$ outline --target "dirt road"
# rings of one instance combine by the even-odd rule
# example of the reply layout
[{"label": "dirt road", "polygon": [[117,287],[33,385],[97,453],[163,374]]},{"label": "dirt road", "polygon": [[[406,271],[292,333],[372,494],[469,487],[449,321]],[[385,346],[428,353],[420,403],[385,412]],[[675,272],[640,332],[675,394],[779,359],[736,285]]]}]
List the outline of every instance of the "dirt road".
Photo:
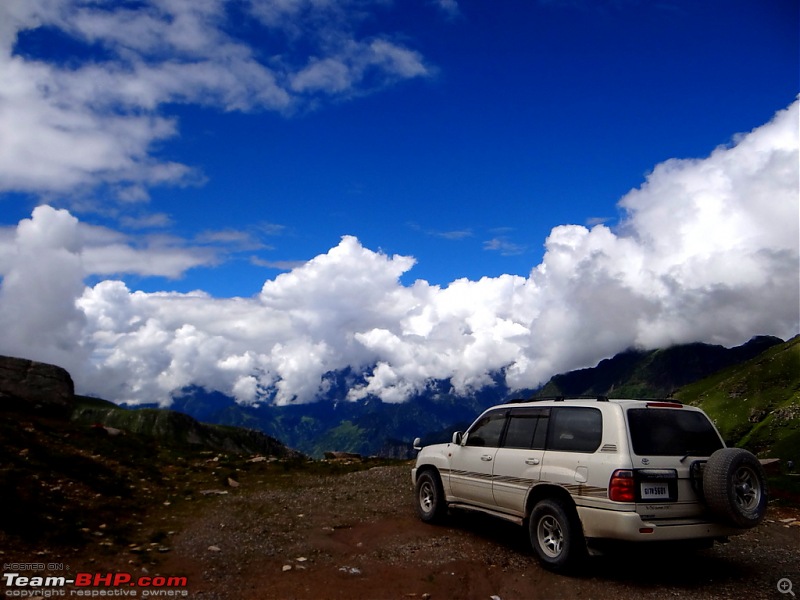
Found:
[{"label": "dirt road", "polygon": [[780,579],[788,578],[800,589],[800,526],[788,524],[800,518],[798,509],[773,508],[764,524],[715,548],[688,554],[644,549],[638,546],[620,554],[592,559],[584,573],[570,578],[549,573],[536,564],[521,527],[471,513],[454,513],[442,526],[422,524],[414,514],[409,466],[379,466],[339,475],[304,472],[254,472],[242,477],[241,485],[223,495],[177,502],[160,516],[165,532],[163,542],[169,549],[148,572],[187,576],[192,597],[204,599],[448,599],[616,598],[621,599],[675,598],[709,598],[790,599],[776,588]]}]

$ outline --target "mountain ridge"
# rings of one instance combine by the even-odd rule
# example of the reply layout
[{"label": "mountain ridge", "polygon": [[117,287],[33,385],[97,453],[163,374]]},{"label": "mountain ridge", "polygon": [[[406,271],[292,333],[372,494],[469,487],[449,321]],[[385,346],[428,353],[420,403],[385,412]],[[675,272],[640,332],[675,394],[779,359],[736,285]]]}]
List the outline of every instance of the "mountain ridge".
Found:
[{"label": "mountain ridge", "polygon": [[326,399],[310,404],[282,406],[242,406],[220,392],[208,392],[199,387],[187,388],[174,397],[172,408],[212,422],[256,428],[315,458],[323,457],[325,451],[333,450],[395,458],[410,458],[414,456],[411,441],[418,436],[426,443],[448,441],[453,430],[466,428],[480,412],[491,406],[514,399],[550,395],[591,395],[617,397],[671,397],[680,387],[751,359],[785,342],[772,336],[757,336],[744,344],[730,348],[717,345],[694,343],[653,350],[628,350],[601,362],[595,367],[556,375],[538,390],[511,391],[505,384],[502,373],[494,373],[493,384],[469,396],[454,394],[449,381],[433,381],[425,392],[417,394],[402,404],[388,404],[373,396],[356,401],[344,400],[347,390],[343,382],[354,377],[352,373],[330,373],[327,379],[335,383]]},{"label": "mountain ridge", "polygon": [[[450,440],[451,431],[466,428],[485,408],[515,399],[545,396],[679,397],[682,401],[702,405],[720,426],[726,440],[768,450],[783,420],[766,417],[772,409],[791,411],[794,400],[751,401],[750,413],[730,409],[728,399],[736,394],[719,392],[709,401],[708,392],[691,392],[691,386],[700,383],[728,370],[735,375],[742,366],[756,360],[748,377],[762,381],[767,393],[781,397],[781,381],[796,381],[790,377],[767,379],[756,374],[759,356],[798,344],[767,336],[758,336],[734,348],[697,343],[647,351],[630,349],[601,361],[594,367],[558,374],[539,389],[513,392],[506,385],[502,371],[493,375],[493,384],[466,396],[457,394],[448,380],[429,382],[428,388],[403,403],[391,404],[371,396],[355,401],[347,401],[348,383],[360,377],[348,369],[326,375],[328,394],[320,401],[308,404],[281,406],[268,405],[244,406],[224,394],[197,387],[185,388],[174,396],[170,410],[151,405],[128,407],[98,399],[75,395],[69,411],[76,422],[125,430],[180,444],[200,444],[219,451],[261,453],[283,455],[294,451],[313,458],[322,458],[329,450],[405,460],[414,456],[412,440],[419,435],[426,444]],[[0,390],[20,391],[19,382],[28,376],[29,360],[0,358]],[[58,381],[60,394],[49,407],[64,412],[63,394],[72,392],[70,376],[55,366],[44,379],[30,380],[46,386]],[[781,451],[792,452],[792,440],[780,447]],[[758,425],[766,421],[760,434],[747,424]],[[36,395],[39,406],[48,393]],[[13,364],[15,371],[3,370],[3,365]]]},{"label": "mountain ridge", "polygon": [[595,367],[576,370],[554,376],[537,392],[537,396],[561,396],[602,395],[610,397],[671,397],[680,387],[707,377],[720,370],[751,359],[768,349],[784,342],[780,338],[769,336],[757,336],[742,345],[728,348],[718,345],[694,343],[671,346],[664,349],[644,350],[628,349],[610,358],[600,361]]},{"label": "mountain ridge", "polygon": [[683,387],[675,396],[679,400],[700,407],[712,416],[720,432],[729,444],[744,447],[762,456],[771,455],[793,461],[796,465],[800,459],[800,334],[782,344],[775,345],[752,359],[719,371],[711,376]]}]

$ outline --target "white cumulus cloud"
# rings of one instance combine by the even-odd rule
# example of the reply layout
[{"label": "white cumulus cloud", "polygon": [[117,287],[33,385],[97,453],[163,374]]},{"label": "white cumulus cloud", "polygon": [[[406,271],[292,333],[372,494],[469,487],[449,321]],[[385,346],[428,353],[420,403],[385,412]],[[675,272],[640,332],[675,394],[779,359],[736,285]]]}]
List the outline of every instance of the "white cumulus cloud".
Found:
[{"label": "white cumulus cloud", "polygon": [[[252,0],[237,3],[221,0],[178,2],[171,0],[142,0],[133,10],[128,3],[102,3],[77,0],[4,0],[0,5],[0,192],[56,193],[85,191],[100,185],[110,186],[119,202],[145,201],[152,185],[193,183],[199,176],[189,167],[158,155],[157,143],[177,135],[179,123],[167,112],[171,103],[192,103],[232,111],[272,110],[287,113],[316,105],[318,95],[344,97],[363,94],[404,79],[431,75],[422,55],[383,34],[360,39],[355,28],[372,4],[381,5],[381,0],[348,2]],[[55,58],[26,51],[25,36],[38,31],[55,31],[83,50]],[[231,22],[233,10],[242,12],[232,19],[242,19],[265,39],[264,45],[284,48],[279,55],[265,50],[259,42],[235,36]]]},{"label": "white cumulus cloud", "polygon": [[558,372],[584,367],[631,346],[650,348],[695,341],[735,345],[761,333],[790,338],[800,330],[800,217],[798,181],[798,101],[765,124],[701,159],[670,160],[656,166],[642,185],[619,200],[624,218],[618,227],[565,225],[554,228],[547,239],[545,257],[526,277],[507,275],[473,281],[462,278],[442,287],[420,280],[405,286],[400,277],[414,267],[414,258],[374,252],[349,235],[331,250],[265,283],[260,293],[251,298],[214,298],[205,293],[144,293],[130,290],[123,282],[109,279],[85,288],[86,275],[147,271],[145,256],[160,251],[174,254],[173,275],[204,259],[189,248],[134,247],[119,233],[83,225],[68,212],[42,206],[14,229],[0,230],[0,327],[0,352],[56,362],[71,369],[80,391],[120,401],[168,403],[171,394],[192,383],[233,395],[241,402],[312,402],[325,388],[325,373],[348,367],[366,374],[365,384],[349,390],[352,399],[374,394],[389,402],[403,401],[434,379],[450,379],[456,390],[465,393],[491,382],[490,375],[503,369],[510,387],[534,387]]}]

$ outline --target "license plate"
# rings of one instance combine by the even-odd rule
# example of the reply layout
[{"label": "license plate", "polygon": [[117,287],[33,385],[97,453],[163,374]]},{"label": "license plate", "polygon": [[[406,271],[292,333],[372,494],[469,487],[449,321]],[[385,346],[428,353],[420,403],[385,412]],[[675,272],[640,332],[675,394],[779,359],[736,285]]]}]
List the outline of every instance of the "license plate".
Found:
[{"label": "license plate", "polygon": [[664,499],[670,499],[669,486],[665,483],[641,483],[641,497],[643,500]]}]

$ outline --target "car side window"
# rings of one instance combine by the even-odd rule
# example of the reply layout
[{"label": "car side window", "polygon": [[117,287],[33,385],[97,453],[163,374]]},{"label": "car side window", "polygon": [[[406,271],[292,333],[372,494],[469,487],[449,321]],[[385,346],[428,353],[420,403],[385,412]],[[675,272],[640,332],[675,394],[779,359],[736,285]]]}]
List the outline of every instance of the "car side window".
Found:
[{"label": "car side window", "polygon": [[545,445],[547,427],[549,419],[550,410],[546,408],[523,408],[519,409],[512,409],[506,434],[502,444],[504,448],[527,449],[544,449]]},{"label": "car side window", "polygon": [[557,407],[552,410],[547,447],[548,450],[575,452],[595,452],[599,446],[602,438],[602,415],[599,409],[587,407]]},{"label": "car side window", "polygon": [[466,446],[498,447],[503,430],[506,422],[507,410],[501,410],[499,411],[493,411],[485,415],[477,422],[473,426],[468,432]]}]

